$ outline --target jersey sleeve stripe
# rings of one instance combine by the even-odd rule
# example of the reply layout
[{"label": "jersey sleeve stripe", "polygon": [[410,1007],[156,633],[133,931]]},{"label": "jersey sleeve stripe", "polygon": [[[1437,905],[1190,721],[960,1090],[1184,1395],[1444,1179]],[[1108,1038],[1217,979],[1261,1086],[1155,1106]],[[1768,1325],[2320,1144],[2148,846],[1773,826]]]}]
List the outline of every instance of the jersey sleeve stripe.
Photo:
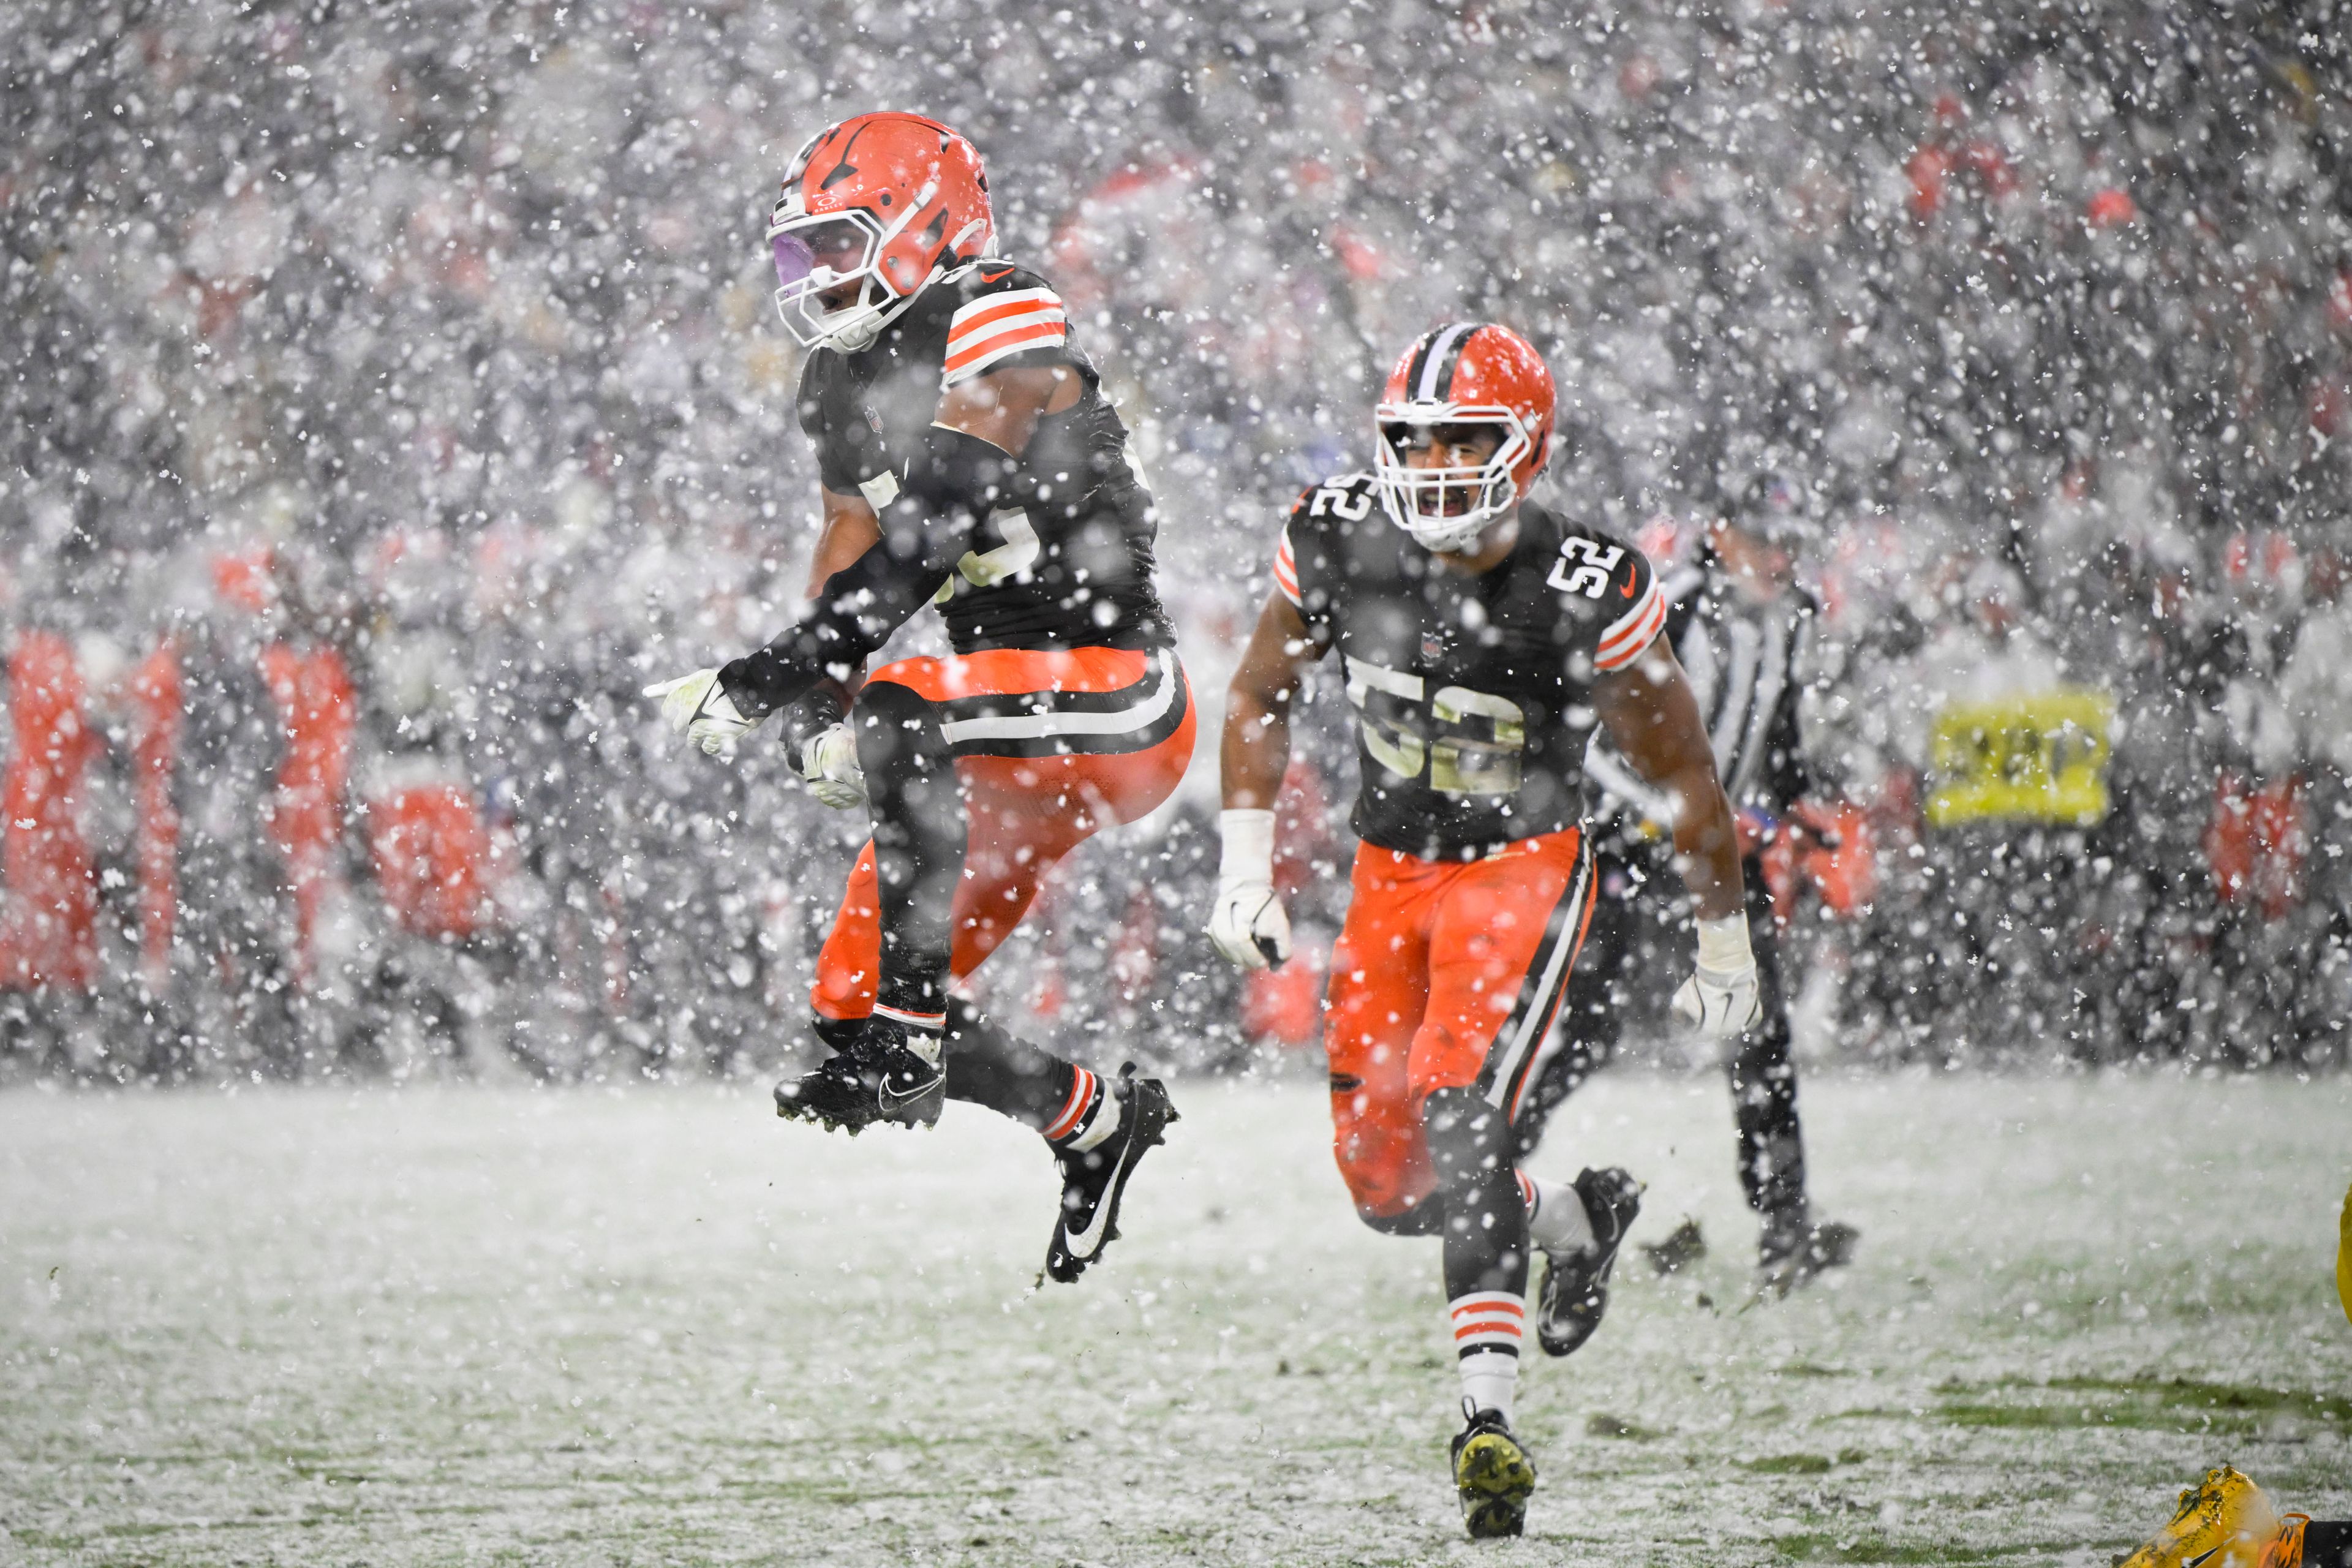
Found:
[{"label": "jersey sleeve stripe", "polygon": [[1061,326],[1056,323],[1032,328],[994,341],[968,355],[949,363],[943,372],[942,385],[950,387],[975,376],[1001,360],[1029,349],[1058,347],[1067,341]]},{"label": "jersey sleeve stripe", "polygon": [[1668,607],[1667,601],[1654,580],[1639,605],[1608,627],[1596,648],[1595,668],[1604,672],[1623,668],[1649,646],[1665,622]]},{"label": "jersey sleeve stripe", "polygon": [[967,307],[951,321],[946,352],[950,359],[999,332],[1029,322],[1045,321],[1059,322],[1066,319],[1060,299],[1044,290],[1033,290],[1015,297],[992,297]]},{"label": "jersey sleeve stripe", "polygon": [[950,341],[946,352],[947,363],[951,364],[983,352],[1004,336],[1040,327],[1051,328],[1056,333],[1066,331],[1066,320],[1058,310],[1038,310],[991,322]]},{"label": "jersey sleeve stripe", "polygon": [[1004,317],[1038,310],[1063,310],[1063,301],[1051,289],[1040,288],[985,295],[961,307],[950,319],[949,335],[951,342],[975,328]]},{"label": "jersey sleeve stripe", "polygon": [[1275,559],[1274,576],[1277,590],[1295,606],[1303,608],[1303,602],[1297,583],[1295,554],[1286,528]]}]

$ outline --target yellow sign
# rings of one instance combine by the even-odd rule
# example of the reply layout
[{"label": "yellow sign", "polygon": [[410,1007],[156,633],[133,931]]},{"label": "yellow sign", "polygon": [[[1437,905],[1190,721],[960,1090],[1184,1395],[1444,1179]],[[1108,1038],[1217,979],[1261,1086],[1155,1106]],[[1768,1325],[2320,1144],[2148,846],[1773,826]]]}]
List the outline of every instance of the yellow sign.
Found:
[{"label": "yellow sign", "polygon": [[1925,807],[1927,822],[1935,827],[1986,820],[2023,820],[2080,826],[2098,823],[2111,809],[2105,773],[2110,757],[2114,701],[2106,692],[2083,689],[2063,689],[1991,703],[1953,704],[1937,717],[1931,742],[1931,765],[1936,783]]}]

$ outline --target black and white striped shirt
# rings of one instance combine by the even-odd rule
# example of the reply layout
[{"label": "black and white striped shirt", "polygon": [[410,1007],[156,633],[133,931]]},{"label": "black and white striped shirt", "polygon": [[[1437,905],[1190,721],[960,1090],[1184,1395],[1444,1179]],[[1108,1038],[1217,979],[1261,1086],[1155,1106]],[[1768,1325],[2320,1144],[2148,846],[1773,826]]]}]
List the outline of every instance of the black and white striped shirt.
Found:
[{"label": "black and white striped shirt", "polygon": [[[1665,574],[1661,587],[1672,605],[1664,633],[1688,679],[1706,728],[1719,778],[1734,809],[1755,808],[1777,816],[1807,792],[1809,782],[1801,752],[1799,706],[1817,627],[1818,605],[1809,594],[1795,588],[1769,604],[1758,605],[1743,597],[1711,563],[1705,566],[1684,566]],[[1588,754],[1586,774],[1598,788],[1596,820],[1629,808],[1661,826],[1672,819],[1663,794],[1643,779],[1598,734]]]}]

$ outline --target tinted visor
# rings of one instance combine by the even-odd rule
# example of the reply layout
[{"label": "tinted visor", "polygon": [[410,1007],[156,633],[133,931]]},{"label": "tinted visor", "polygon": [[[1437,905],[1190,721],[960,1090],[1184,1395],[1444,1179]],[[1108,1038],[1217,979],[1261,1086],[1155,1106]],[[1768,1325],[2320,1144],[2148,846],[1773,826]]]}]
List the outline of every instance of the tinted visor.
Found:
[{"label": "tinted visor", "polygon": [[858,270],[865,265],[874,237],[870,229],[850,219],[839,218],[803,226],[772,236],[771,244],[780,286],[788,289],[806,281],[820,268],[837,277]]}]

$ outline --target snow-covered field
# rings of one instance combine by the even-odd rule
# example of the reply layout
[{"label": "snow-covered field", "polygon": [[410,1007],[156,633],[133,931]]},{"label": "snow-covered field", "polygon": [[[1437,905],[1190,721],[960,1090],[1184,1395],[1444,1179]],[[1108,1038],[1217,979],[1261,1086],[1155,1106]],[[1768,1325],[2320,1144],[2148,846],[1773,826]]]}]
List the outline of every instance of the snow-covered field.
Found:
[{"label": "snow-covered field", "polygon": [[774,1122],[757,1088],[561,1092],[468,1089],[0,1096],[0,1521],[16,1561],[62,1563],[2104,1563],[2160,1518],[2174,1489],[2225,1457],[2314,1513],[2352,1514],[2352,1339],[2329,1279],[2337,1209],[2352,1171],[2352,1080],[1818,1077],[1805,1089],[1819,1199],[1865,1232],[1858,1267],[1805,1298],[1740,1310],[1750,1238],[1731,1178],[1727,1105],[1717,1079],[1606,1076],[1565,1111],[1539,1165],[1626,1163],[1652,1183],[1639,1240],[1696,1214],[1714,1247],[1688,1274],[1660,1280],[1634,1263],[1596,1341],[1570,1361],[1531,1360],[1521,1412],[1543,1471],[1527,1541],[1477,1547],[1461,1538],[1443,1466],[1454,1390],[1441,1347],[1434,1244],[1381,1239],[1355,1225],[1329,1164],[1321,1099],[1309,1083],[1179,1085],[1184,1120],[1132,1194],[1125,1239],[1079,1288],[1032,1289],[1050,1224],[1051,1166],[1034,1140],[961,1105],[932,1132],[838,1139]]}]

